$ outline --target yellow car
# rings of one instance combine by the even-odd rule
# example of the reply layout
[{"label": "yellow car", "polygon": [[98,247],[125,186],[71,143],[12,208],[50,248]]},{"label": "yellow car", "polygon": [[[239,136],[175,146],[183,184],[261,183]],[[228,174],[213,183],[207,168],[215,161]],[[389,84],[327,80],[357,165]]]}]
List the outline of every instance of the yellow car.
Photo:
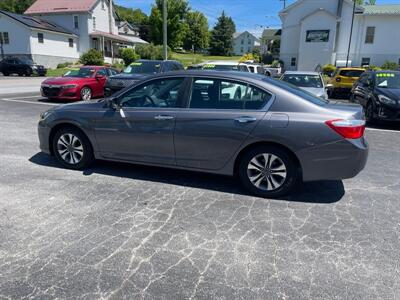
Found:
[{"label": "yellow car", "polygon": [[329,98],[333,98],[336,95],[340,93],[345,93],[343,92],[349,93],[353,85],[366,70],[362,68],[350,68],[338,68],[333,76],[330,80],[327,85],[327,90]]}]

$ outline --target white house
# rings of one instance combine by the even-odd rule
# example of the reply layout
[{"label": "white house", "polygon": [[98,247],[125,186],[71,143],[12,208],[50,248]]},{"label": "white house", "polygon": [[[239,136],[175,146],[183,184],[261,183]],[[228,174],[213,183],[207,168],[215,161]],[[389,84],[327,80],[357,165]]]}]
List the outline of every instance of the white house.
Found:
[{"label": "white house", "polygon": [[139,29],[133,26],[129,23],[125,21],[123,21],[118,23],[118,31],[119,35],[131,41],[134,46],[142,44],[148,44],[148,42],[140,38]]},{"label": "white house", "polygon": [[345,65],[349,53],[349,66],[355,66],[374,65],[381,66],[385,61],[400,62],[400,15],[400,5],[356,6],[350,51],[348,52],[353,10],[353,0],[298,0],[279,13],[282,21],[282,28],[280,58],[284,63],[285,68],[291,70],[301,70],[310,71],[329,63],[336,65]]},{"label": "white house", "polygon": [[22,15],[13,14],[0,10],[0,30],[3,43],[2,56],[23,56],[31,58],[37,63],[50,67],[54,67],[61,62],[74,62],[78,60],[81,54],[92,48],[102,51],[106,61],[111,63],[118,54],[118,48],[133,44],[130,40],[119,35],[115,11],[112,4],[112,0],[38,0]]},{"label": "white house", "polygon": [[252,53],[254,49],[255,48],[260,46],[260,42],[259,39],[254,36],[254,35],[247,31],[243,31],[245,32],[238,32],[233,34],[233,53],[236,55],[242,55],[246,53]]}]

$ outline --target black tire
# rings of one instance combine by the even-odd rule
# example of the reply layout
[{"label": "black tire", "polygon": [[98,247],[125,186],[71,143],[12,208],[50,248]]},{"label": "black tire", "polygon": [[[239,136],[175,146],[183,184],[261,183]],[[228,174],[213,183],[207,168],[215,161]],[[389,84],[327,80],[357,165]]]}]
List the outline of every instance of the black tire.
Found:
[{"label": "black tire", "polygon": [[335,90],[329,89],[327,92],[329,100],[330,99],[334,99],[336,96],[335,92],[333,91]]},{"label": "black tire", "polygon": [[3,75],[7,77],[10,75],[8,72],[3,72]]},{"label": "black tire", "polygon": [[[54,155],[59,163],[66,168],[76,170],[80,170],[85,168],[89,166],[93,163],[94,159],[93,149],[91,144],[86,135],[79,130],[75,128],[71,127],[63,127],[57,131],[53,137],[52,144]],[[75,155],[71,155],[71,153],[65,145],[61,140],[63,136],[65,142],[66,135],[72,135],[78,139],[79,143],[75,142],[69,143],[70,147],[73,143],[77,150],[78,148],[82,148],[82,152],[75,152]],[[70,142],[71,140],[67,141]]]},{"label": "black tire", "polygon": [[367,123],[372,124],[376,123],[376,120],[374,116],[374,110],[372,101],[370,99],[367,104],[365,110],[365,118]]},{"label": "black tire", "polygon": [[26,77],[31,77],[32,75],[32,71],[29,69],[27,69],[24,74]]},{"label": "black tire", "polygon": [[[81,89],[80,94],[81,100],[87,101],[92,99],[93,95],[92,90],[88,87],[86,86]],[[91,94],[85,94],[85,90],[86,91]]]},{"label": "black tire", "polygon": [[[254,195],[267,198],[275,198],[280,197],[289,193],[292,191],[299,179],[300,175],[295,161],[291,154],[284,149],[276,146],[259,146],[246,152],[239,163],[239,177],[242,183],[248,191],[249,190]],[[250,163],[260,157],[264,157],[263,154],[268,154],[277,157],[278,160],[269,159],[270,163],[264,160],[264,164],[269,166],[263,175],[258,168],[252,168],[257,164]],[[259,188],[250,180],[251,175],[253,178],[257,176],[257,173],[265,177],[261,179]],[[284,178],[283,176],[282,168],[286,170],[286,175]],[[281,172],[272,173],[274,169]],[[275,187],[273,182],[278,183]],[[271,188],[268,190],[268,185]],[[274,167],[273,164],[277,164]],[[252,172],[255,172],[254,176]]]}]

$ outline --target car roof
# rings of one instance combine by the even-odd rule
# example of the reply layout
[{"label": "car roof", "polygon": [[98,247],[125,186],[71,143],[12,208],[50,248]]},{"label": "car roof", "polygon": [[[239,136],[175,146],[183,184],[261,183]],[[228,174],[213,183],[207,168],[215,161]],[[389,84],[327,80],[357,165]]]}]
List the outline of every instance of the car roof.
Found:
[{"label": "car roof", "polygon": [[320,73],[319,72],[311,71],[287,71],[283,74],[286,75],[320,75]]},{"label": "car roof", "polygon": [[400,71],[390,70],[370,70],[366,72],[368,73],[372,73],[376,74],[381,73],[389,73],[400,74]]},{"label": "car roof", "polygon": [[180,65],[180,62],[175,60],[154,60],[144,59],[140,59],[136,61],[141,62],[152,62],[157,63],[170,62],[179,63]]},{"label": "car roof", "polygon": [[365,68],[353,67],[341,67],[337,69],[340,70],[359,70],[366,71],[366,70]]}]

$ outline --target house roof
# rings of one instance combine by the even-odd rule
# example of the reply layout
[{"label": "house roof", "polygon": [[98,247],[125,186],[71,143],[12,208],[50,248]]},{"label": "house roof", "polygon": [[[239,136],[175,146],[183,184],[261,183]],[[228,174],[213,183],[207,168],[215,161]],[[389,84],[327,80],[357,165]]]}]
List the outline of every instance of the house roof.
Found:
[{"label": "house roof", "polygon": [[125,37],[118,35],[113,34],[101,31],[95,31],[91,33],[90,36],[97,37],[104,37],[115,41],[127,43],[133,43],[126,37]]},{"label": "house roof", "polygon": [[234,39],[240,36],[245,33],[246,33],[252,36],[258,41],[259,39],[252,34],[248,31],[243,31],[245,32],[235,32],[233,35],[233,37]]},{"label": "house roof", "polygon": [[[280,14],[284,14],[286,13],[293,8],[297,6],[306,0],[298,0],[289,5],[278,13]],[[353,0],[343,0],[345,1],[352,5],[353,5]],[[358,10],[362,10],[362,6],[356,5],[356,9]]]},{"label": "house roof", "polygon": [[262,35],[263,38],[266,39],[279,39],[281,35],[282,31],[281,29],[264,29]]},{"label": "house roof", "polygon": [[26,26],[30,28],[40,29],[43,30],[50,31],[67,34],[71,35],[75,35],[74,33],[52,22],[35,17],[28,16],[16,14],[0,10],[0,14],[3,14]]},{"label": "house roof", "polygon": [[33,14],[58,13],[67,12],[85,12],[90,11],[94,7],[98,0],[36,0],[25,12],[26,15]]},{"label": "house roof", "polygon": [[394,4],[392,5],[369,5],[363,6],[364,10],[363,15],[400,15],[400,4]]}]

